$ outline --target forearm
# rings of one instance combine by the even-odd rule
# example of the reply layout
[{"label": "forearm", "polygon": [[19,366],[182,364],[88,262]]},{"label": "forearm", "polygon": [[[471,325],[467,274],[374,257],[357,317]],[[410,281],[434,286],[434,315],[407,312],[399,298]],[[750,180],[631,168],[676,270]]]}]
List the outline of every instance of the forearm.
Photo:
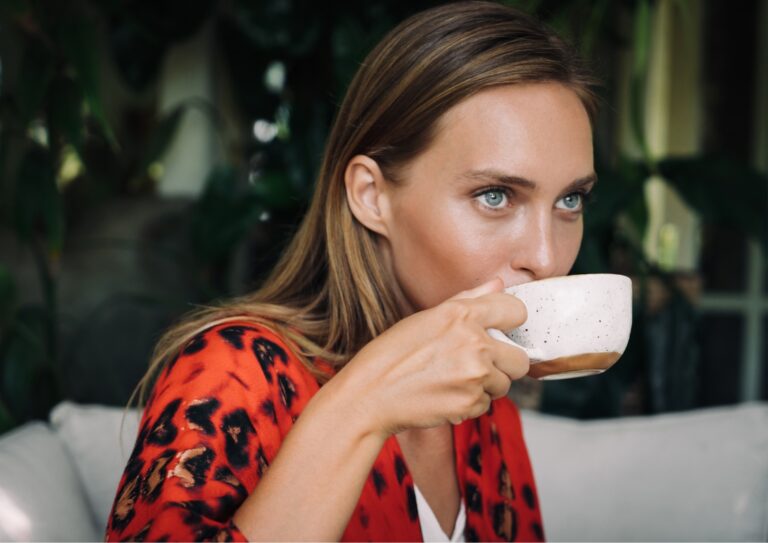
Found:
[{"label": "forearm", "polygon": [[249,540],[339,540],[351,516],[372,466],[386,437],[370,430],[361,418],[352,416],[339,399],[327,388],[332,386],[329,382],[307,406],[286,438],[272,464],[254,491],[244,502],[234,516],[235,523]]}]

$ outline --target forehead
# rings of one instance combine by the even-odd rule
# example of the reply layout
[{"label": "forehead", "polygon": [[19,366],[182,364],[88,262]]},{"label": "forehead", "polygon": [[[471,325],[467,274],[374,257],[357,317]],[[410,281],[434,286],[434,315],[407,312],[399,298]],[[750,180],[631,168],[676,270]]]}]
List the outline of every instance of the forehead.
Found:
[{"label": "forehead", "polygon": [[581,101],[574,91],[559,83],[537,83],[502,86],[484,90],[459,103],[443,115],[439,121],[433,142],[420,159],[427,166],[440,169],[444,173],[453,172],[457,173],[474,169],[494,169],[543,182],[548,180],[568,182],[592,173],[592,133],[588,115]]}]

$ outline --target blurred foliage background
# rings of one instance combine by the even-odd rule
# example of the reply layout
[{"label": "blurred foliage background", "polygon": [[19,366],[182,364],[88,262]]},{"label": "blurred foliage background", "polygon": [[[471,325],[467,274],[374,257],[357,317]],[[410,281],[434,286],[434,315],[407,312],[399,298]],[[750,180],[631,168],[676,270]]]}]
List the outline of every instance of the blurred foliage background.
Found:
[{"label": "blurred foliage background", "polygon": [[[61,398],[123,406],[144,369],[160,332],[192,306],[254,289],[274,262],[309,201],[327,130],[346,86],[365,54],[390,28],[410,14],[440,2],[419,1],[313,2],[306,0],[3,0],[0,4],[0,432],[33,418],[43,418]],[[587,215],[585,240],[575,272],[612,271],[632,275],[637,286],[634,330],[627,353],[615,368],[599,377],[543,385],[537,406],[544,411],[580,417],[605,417],[693,408],[704,403],[698,393],[700,328],[694,300],[679,287],[678,274],[646,258],[642,242],[650,220],[645,191],[649,178],[660,178],[708,223],[726,226],[768,248],[767,180],[742,156],[718,152],[685,156],[653,156],[643,120],[652,31],[651,15],[657,3],[651,0],[523,0],[507,2],[540,17],[577,44],[603,80],[604,107],[596,126],[597,198]],[[185,193],[162,189],[173,147],[192,114],[207,123],[215,153],[211,167],[188,175],[200,189]],[[162,97],[177,59],[172,51],[203,34],[214,92],[169,103]],[[629,124],[636,153],[626,153],[618,143],[619,60],[630,55]],[[649,310],[649,291],[662,284],[665,303]],[[688,2],[678,1],[675,9],[687,14]]]}]

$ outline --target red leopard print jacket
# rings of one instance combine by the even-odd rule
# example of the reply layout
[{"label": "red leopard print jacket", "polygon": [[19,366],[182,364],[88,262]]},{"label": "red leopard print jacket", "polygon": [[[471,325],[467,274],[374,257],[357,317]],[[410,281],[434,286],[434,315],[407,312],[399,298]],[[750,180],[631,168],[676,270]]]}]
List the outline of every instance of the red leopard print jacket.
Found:
[{"label": "red leopard print jacket", "polygon": [[[232,521],[233,514],[263,476],[297,417],[318,388],[318,384],[278,335],[262,326],[241,323],[214,326],[194,338],[160,376],[145,408],[136,444],[120,482],[106,532],[107,540],[159,541],[246,540]],[[533,476],[522,435],[518,412],[508,399],[496,400],[487,414],[453,427],[457,475],[467,514],[465,536],[468,541],[543,541],[543,531]],[[377,457],[342,539],[346,541],[422,541],[412,480],[395,436],[389,438]]]}]

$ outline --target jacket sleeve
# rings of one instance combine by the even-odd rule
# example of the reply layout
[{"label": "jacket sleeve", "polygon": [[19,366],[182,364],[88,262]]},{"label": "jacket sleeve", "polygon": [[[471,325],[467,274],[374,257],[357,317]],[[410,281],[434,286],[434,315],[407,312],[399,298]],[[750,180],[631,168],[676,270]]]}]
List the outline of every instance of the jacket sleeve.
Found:
[{"label": "jacket sleeve", "polygon": [[234,513],[263,476],[300,409],[296,396],[311,386],[300,363],[274,333],[258,326],[222,325],[197,335],[159,376],[145,409],[135,447],[119,484],[106,532],[106,540],[246,541],[232,520]]}]

